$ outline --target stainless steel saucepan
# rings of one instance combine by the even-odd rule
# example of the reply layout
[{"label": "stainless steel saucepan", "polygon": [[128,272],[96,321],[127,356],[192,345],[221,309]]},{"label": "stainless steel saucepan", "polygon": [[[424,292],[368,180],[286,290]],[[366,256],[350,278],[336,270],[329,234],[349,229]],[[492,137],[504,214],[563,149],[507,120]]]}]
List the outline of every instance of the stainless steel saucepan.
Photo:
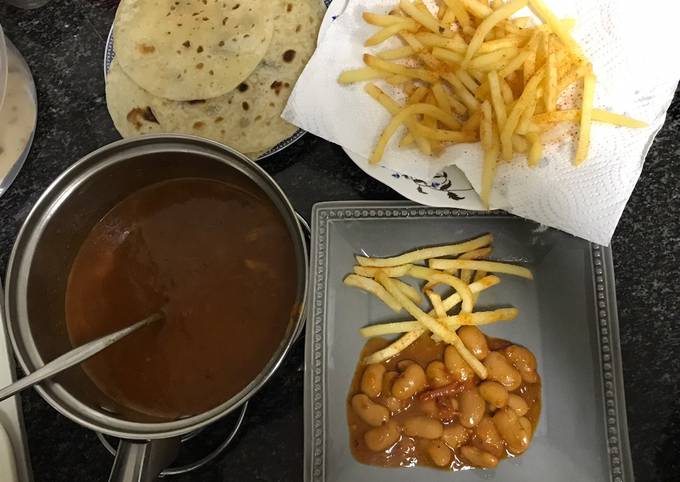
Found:
[{"label": "stainless steel saucepan", "polygon": [[174,135],[148,136],[116,142],[91,153],[65,171],[42,195],[27,218],[18,236],[9,261],[6,283],[6,316],[12,343],[21,367],[29,374],[71,348],[66,328],[64,303],[66,284],[72,261],[88,232],[114,205],[128,195],[150,184],[175,178],[198,177],[220,180],[229,178],[237,170],[253,180],[272,201],[285,220],[294,243],[298,268],[293,281],[297,287],[297,315],[291,318],[283,339],[265,367],[242,391],[213,409],[187,418],[171,421],[157,420],[117,404],[97,388],[79,366],[37,387],[39,394],[55,409],[72,420],[90,429],[120,438],[121,442],[110,481],[152,481],[175,457],[180,437],[225,416],[248,400],[272,376],[291,346],[302,325],[307,281],[307,251],[304,236],[294,210],[283,192],[267,173],[246,157],[223,145],[194,137]]}]

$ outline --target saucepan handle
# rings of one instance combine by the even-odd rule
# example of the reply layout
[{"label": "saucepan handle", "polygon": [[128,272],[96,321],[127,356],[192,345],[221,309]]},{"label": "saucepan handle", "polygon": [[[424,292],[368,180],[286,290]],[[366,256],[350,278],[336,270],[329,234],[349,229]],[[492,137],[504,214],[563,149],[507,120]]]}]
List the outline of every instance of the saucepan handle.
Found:
[{"label": "saucepan handle", "polygon": [[173,462],[177,455],[181,440],[177,437],[175,438],[145,441],[120,440],[113,467],[108,482],[154,482],[164,468]]}]

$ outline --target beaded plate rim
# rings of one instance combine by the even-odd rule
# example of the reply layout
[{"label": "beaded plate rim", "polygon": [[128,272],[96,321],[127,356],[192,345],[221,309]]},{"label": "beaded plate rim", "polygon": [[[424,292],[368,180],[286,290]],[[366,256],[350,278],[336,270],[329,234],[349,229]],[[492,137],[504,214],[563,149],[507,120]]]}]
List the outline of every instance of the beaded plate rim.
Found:
[{"label": "beaded plate rim", "polygon": [[[322,482],[326,480],[325,465],[326,443],[324,429],[326,423],[324,402],[325,384],[323,353],[325,342],[323,327],[327,303],[328,237],[328,225],[335,221],[354,220],[459,217],[514,217],[502,211],[475,211],[452,208],[435,208],[402,201],[331,201],[314,204],[312,215],[312,242],[310,263],[311,277],[306,331],[304,417],[305,427],[304,478],[305,482]],[[634,478],[629,445],[614,277],[611,248],[584,241],[590,250],[590,267],[593,277],[594,308],[597,322],[599,362],[603,402],[603,416],[607,447],[610,482],[633,482]]]}]

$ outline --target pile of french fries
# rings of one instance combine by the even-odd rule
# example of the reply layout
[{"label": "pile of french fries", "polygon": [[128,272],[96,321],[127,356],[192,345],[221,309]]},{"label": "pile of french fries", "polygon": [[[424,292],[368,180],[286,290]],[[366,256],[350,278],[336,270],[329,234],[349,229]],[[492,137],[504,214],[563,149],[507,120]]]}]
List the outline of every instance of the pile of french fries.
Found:
[{"label": "pile of french fries", "polygon": [[[359,330],[363,336],[369,337],[403,333],[401,337],[386,347],[366,357],[364,363],[368,364],[381,362],[395,356],[428,331],[436,340],[452,344],[481,379],[487,379],[487,369],[465,346],[456,333],[457,328],[466,325],[481,325],[514,319],[518,314],[517,308],[504,308],[487,311],[473,311],[479,293],[500,283],[500,277],[488,273],[503,273],[533,279],[531,271],[524,267],[506,263],[484,260],[492,253],[493,236],[488,234],[465,242],[443,246],[419,249],[395,257],[383,258],[355,257],[358,263],[344,280],[344,284],[365,290],[375,295],[396,313],[404,310],[416,320],[386,323],[366,327]],[[422,288],[432,307],[429,311],[418,306],[424,301],[421,292],[413,286],[403,281],[403,276],[427,281]],[[444,298],[434,290],[438,286],[453,288],[453,293]],[[460,308],[456,314],[450,314],[459,304]]]},{"label": "pile of french fries", "polygon": [[[340,84],[379,79],[402,89],[406,97],[404,105],[398,102],[373,83],[367,84],[364,90],[393,116],[377,142],[370,163],[379,163],[392,136],[403,125],[406,129],[399,143],[400,147],[416,146],[426,155],[440,154],[446,144],[481,142],[484,152],[481,198],[487,208],[498,161],[511,161],[517,153],[525,154],[529,166],[538,166],[543,150],[542,135],[558,122],[577,122],[579,127],[574,163],[578,167],[588,156],[591,122],[595,121],[633,128],[645,127],[644,123],[624,116],[592,108],[596,81],[592,66],[570,33],[575,23],[572,19],[559,20],[541,0],[439,0],[437,13],[432,13],[421,0],[400,0],[399,5],[387,15],[364,12],[363,20],[381,29],[364,43],[373,47],[397,36],[403,45],[363,56],[365,67],[343,72],[339,78]],[[565,110],[558,110],[564,105],[562,95],[567,89],[580,88],[580,104]],[[531,17],[512,17],[527,5],[542,24],[534,25]]]}]

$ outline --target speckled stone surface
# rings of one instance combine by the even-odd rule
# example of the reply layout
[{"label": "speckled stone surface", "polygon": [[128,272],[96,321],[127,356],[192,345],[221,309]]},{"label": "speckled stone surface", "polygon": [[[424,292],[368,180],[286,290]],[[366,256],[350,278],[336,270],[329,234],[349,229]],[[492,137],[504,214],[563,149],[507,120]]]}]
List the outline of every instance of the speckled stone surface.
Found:
[{"label": "speckled stone surface", "polygon": [[[675,277],[680,258],[680,101],[676,99],[647,159],[641,179],[625,211],[613,241],[629,431],[636,479],[640,481],[680,481],[680,285]],[[35,76],[39,98],[39,119],[35,143],[28,161],[9,191],[0,200],[0,269],[3,274],[16,232],[36,199],[61,171],[87,153],[119,137],[112,125],[105,106],[102,61],[105,40],[115,12],[115,0],[54,0],[41,10],[26,12],[0,3],[0,23],[24,55]],[[299,340],[277,374],[253,400],[243,429],[226,455],[194,475],[173,478],[178,481],[296,481],[302,478],[303,442],[303,343]],[[295,207],[308,219],[313,203],[324,200],[359,199],[399,199],[397,193],[364,175],[338,147],[308,135],[292,147],[262,163],[286,191]],[[52,411],[33,391],[27,391],[22,397],[35,481],[70,482],[106,480],[112,459],[93,434]],[[229,420],[205,436],[190,443],[181,457],[186,460],[206,452],[228,428]]]}]

